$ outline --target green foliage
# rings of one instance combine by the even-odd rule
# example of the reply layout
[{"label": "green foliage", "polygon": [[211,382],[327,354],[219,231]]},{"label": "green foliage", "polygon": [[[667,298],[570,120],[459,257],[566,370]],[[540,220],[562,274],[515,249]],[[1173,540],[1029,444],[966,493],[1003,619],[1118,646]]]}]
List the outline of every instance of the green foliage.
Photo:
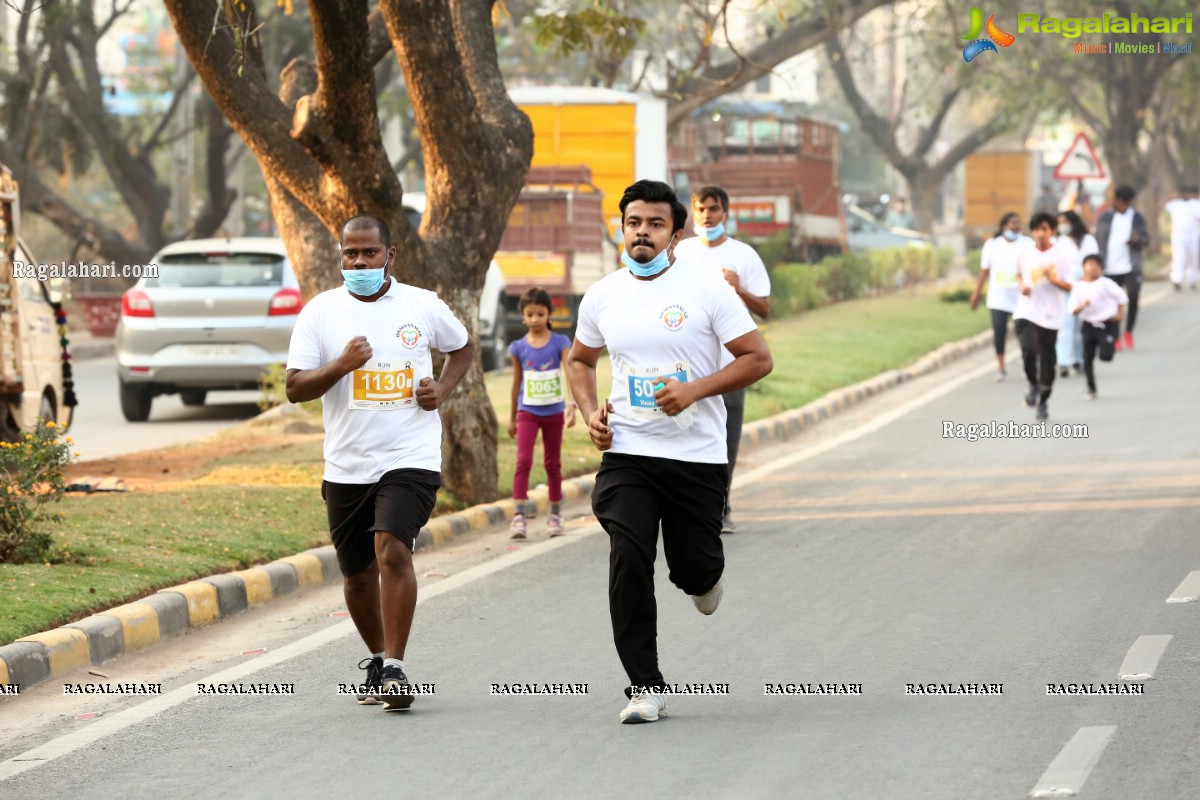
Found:
[{"label": "green foliage", "polygon": [[858,297],[878,295],[904,287],[910,287],[944,278],[948,273],[954,253],[946,248],[924,248],[902,247],[877,250],[862,254],[846,254],[829,257],[814,265],[802,264],[781,264],[772,269],[772,312],[781,315],[810,310],[830,302],[840,302]]},{"label": "green foliage", "polygon": [[0,442],[0,472],[8,477],[0,493],[0,563],[19,564],[41,560],[49,553],[52,542],[47,526],[56,518],[46,507],[61,500],[65,486],[65,468],[72,460],[72,440],[68,437],[61,437],[62,430],[55,423],[42,420],[35,431],[14,442]]},{"label": "green foliage", "polygon": [[953,303],[965,303],[969,301],[974,292],[975,287],[973,283],[964,283],[957,286],[944,290],[940,292],[940,298],[942,302]]},{"label": "green foliage", "polygon": [[637,44],[646,27],[645,20],[624,14],[613,8],[598,2],[583,10],[534,17],[531,21],[538,46],[554,48],[559,56],[568,56],[578,52],[604,52],[618,61],[625,59]]},{"label": "green foliage", "polygon": [[767,238],[760,243],[755,244],[755,248],[767,269],[772,268],[787,261],[790,251],[789,232],[782,231]]},{"label": "green foliage", "polygon": [[286,370],[283,364],[272,364],[259,378],[261,396],[257,404],[260,409],[264,411],[287,402],[285,387],[286,381]]},{"label": "green foliage", "polygon": [[965,268],[972,277],[978,277],[981,270],[981,260],[982,248],[970,248],[965,255]]}]

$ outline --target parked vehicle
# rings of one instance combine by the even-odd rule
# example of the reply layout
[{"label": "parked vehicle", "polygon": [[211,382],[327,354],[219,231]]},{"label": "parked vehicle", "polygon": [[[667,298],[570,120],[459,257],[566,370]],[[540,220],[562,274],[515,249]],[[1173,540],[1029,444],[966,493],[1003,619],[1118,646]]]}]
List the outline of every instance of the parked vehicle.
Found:
[{"label": "parked vehicle", "polygon": [[604,194],[592,181],[590,169],[584,166],[531,168],[522,192],[512,210],[496,256],[504,275],[509,338],[518,338],[524,331],[518,307],[519,297],[532,286],[539,286],[549,293],[552,301],[551,324],[557,330],[569,333],[575,328],[579,303],[587,288],[617,267],[619,254],[605,221]]},{"label": "parked vehicle", "polygon": [[18,235],[20,222],[19,187],[7,168],[0,166],[0,441],[16,441],[21,433],[35,430],[40,418],[58,423],[64,406],[63,356],[55,313],[46,284],[31,272],[37,265]]},{"label": "parked vehicle", "polygon": [[184,405],[203,406],[209,391],[258,389],[262,373],[273,365],[286,363],[291,333],[304,301],[281,238],[227,238],[179,241],[164,248],[151,260],[159,267],[157,277],[143,277],[123,295],[115,344],[121,408],[127,421],[145,421],[149,416],[154,396],[178,393]]},{"label": "parked vehicle", "polygon": [[739,238],[756,244],[779,234],[787,234],[791,258],[812,262],[844,250],[843,215],[840,199],[840,131],[836,125],[796,115],[774,104],[723,102],[718,113],[709,106],[681,122],[671,144],[671,174],[686,177],[688,192],[704,185],[720,185],[730,196],[730,216]]},{"label": "parked vehicle", "polygon": [[1003,215],[1009,212],[1016,212],[1021,215],[1023,224],[1033,210],[1037,200],[1040,153],[1023,149],[1003,152],[978,152],[968,156],[965,162],[965,193],[964,226],[968,246],[978,246],[995,234],[998,222]]},{"label": "parked vehicle", "polygon": [[908,246],[917,247],[932,247],[931,238],[918,231],[888,227],[864,209],[851,204],[847,209],[847,239],[849,252],[862,253],[883,248]]},{"label": "parked vehicle", "polygon": [[[479,338],[483,370],[495,370],[507,364],[509,359],[507,350],[509,339],[506,323],[506,279],[498,262],[494,258],[489,265],[480,297]],[[426,210],[427,198],[424,192],[406,192],[401,203],[413,229],[419,229],[421,218]]]}]

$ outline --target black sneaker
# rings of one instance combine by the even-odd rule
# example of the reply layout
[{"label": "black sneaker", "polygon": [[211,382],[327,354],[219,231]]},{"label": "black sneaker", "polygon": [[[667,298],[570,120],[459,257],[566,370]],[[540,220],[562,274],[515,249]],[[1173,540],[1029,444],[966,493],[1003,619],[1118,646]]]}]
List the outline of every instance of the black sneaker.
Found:
[{"label": "black sneaker", "polygon": [[1048,419],[1048,410],[1046,402],[1038,403],[1036,415],[1037,420],[1042,421]]},{"label": "black sneaker", "polygon": [[[360,661],[359,668],[366,671],[366,675],[360,687],[360,692],[357,696],[357,703],[365,705],[375,704],[379,702],[369,693],[382,685],[381,675],[383,667],[383,658],[375,656]],[[367,693],[361,693],[364,688]]]},{"label": "black sneaker", "polygon": [[375,700],[381,700],[385,705],[387,710],[404,710],[410,707],[414,698],[409,680],[401,668],[394,666],[386,666],[382,668],[381,689],[374,694]]},{"label": "black sneaker", "polygon": [[1027,406],[1032,408],[1036,405],[1039,394],[1038,388],[1033,384],[1029,384],[1029,390],[1025,396],[1024,401]]}]

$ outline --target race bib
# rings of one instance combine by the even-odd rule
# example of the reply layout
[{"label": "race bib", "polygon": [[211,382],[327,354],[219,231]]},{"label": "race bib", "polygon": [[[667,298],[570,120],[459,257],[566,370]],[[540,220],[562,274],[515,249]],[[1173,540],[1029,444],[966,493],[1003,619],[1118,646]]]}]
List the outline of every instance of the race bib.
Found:
[{"label": "race bib", "polygon": [[350,396],[349,409],[356,410],[383,411],[417,407],[415,398],[414,369],[412,361],[393,362],[376,360],[352,372],[352,390]]},{"label": "race bib", "polygon": [[666,378],[673,378],[685,384],[688,380],[689,363],[685,361],[661,368],[637,369],[626,374],[628,397],[632,416],[646,419],[663,418],[664,414],[657,404],[654,395],[658,391],[657,387]]},{"label": "race bib", "polygon": [[565,397],[562,374],[560,368],[540,371],[523,370],[523,401],[525,405],[534,406],[542,406],[565,402]]}]

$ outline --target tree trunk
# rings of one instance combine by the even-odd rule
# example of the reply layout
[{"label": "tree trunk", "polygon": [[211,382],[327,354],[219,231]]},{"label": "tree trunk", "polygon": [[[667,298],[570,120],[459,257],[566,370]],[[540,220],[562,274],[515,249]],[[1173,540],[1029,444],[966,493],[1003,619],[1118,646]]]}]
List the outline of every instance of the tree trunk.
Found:
[{"label": "tree trunk", "polygon": [[936,199],[945,175],[944,171],[927,168],[905,176],[909,189],[910,196],[909,201],[916,229],[922,232],[932,234]]},{"label": "tree trunk", "polygon": [[[477,353],[468,373],[442,409],[443,429],[442,447],[444,487],[460,499],[470,498],[471,502],[490,502],[498,497],[497,436],[498,422],[486,388],[480,359]],[[440,295],[467,327],[478,344],[479,290],[461,289]]]}]

